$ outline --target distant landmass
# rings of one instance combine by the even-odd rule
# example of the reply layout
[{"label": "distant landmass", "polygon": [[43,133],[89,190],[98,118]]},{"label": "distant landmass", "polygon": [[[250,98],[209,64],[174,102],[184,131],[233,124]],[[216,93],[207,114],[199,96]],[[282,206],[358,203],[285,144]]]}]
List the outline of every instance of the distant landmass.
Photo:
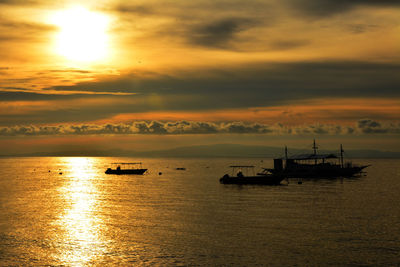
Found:
[{"label": "distant landmass", "polygon": [[[211,157],[231,157],[235,158],[240,157],[269,158],[282,157],[284,152],[282,147],[258,146],[231,144],[217,144],[213,145],[205,145],[178,147],[172,149],[145,151],[135,151],[115,149],[109,150],[93,150],[77,151],[79,150],[62,151],[42,152],[13,154],[9,153],[0,154],[0,156],[7,157],[39,157],[62,156],[83,156],[104,157],[108,156],[113,157],[194,157],[204,158]],[[400,158],[400,152],[372,150],[347,150],[344,155],[349,158]],[[292,155],[306,153],[311,153],[311,149],[295,149],[289,148],[289,155]],[[339,151],[327,150],[318,150],[319,153],[336,153]]]}]

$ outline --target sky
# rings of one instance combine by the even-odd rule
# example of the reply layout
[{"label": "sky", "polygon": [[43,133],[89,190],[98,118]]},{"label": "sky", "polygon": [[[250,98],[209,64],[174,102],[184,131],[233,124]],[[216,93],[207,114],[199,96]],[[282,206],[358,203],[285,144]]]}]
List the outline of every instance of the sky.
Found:
[{"label": "sky", "polygon": [[323,148],[332,149],[343,143],[345,148],[356,149],[361,148],[400,151],[400,0],[251,0],[247,1],[227,0],[187,0],[90,1],[0,0],[0,143],[3,153],[14,153],[76,149],[99,150],[105,149],[156,150],[182,146],[228,143],[273,146],[310,147],[314,137]]}]

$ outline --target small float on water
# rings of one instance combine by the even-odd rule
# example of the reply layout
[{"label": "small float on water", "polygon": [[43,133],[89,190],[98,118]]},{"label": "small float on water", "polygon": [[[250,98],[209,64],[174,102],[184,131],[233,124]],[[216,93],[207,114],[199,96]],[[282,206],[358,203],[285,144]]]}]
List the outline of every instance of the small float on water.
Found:
[{"label": "small float on water", "polygon": [[284,176],[280,175],[276,175],[271,173],[266,169],[259,173],[255,174],[254,170],[254,166],[242,165],[236,165],[234,166],[229,166],[232,170],[232,175],[226,174],[219,180],[221,184],[249,184],[272,185],[279,185],[284,178]]},{"label": "small float on water", "polygon": [[142,163],[140,162],[136,162],[134,163],[111,163],[111,168],[109,168],[104,172],[107,174],[118,174],[116,175],[127,174],[140,175],[144,174],[147,170],[148,169],[142,168]]}]

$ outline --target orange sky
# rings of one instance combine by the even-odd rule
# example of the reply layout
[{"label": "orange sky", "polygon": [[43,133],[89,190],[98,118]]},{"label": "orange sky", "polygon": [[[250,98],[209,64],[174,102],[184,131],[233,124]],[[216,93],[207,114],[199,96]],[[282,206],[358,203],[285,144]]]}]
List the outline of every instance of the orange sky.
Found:
[{"label": "orange sky", "polygon": [[[400,4],[395,1],[274,0],[262,1],[213,0],[183,1],[152,0],[122,1],[30,1],[7,0],[0,3],[0,145],[9,147],[11,138],[15,144],[27,144],[34,150],[39,137],[53,141],[41,144],[49,150],[69,139],[72,144],[80,144],[79,138],[98,147],[97,138],[118,142],[106,128],[108,123],[129,128],[124,137],[133,140],[131,145],[151,149],[154,143],[166,142],[164,146],[179,146],[179,142],[170,142],[163,139],[163,133],[181,138],[186,133],[184,144],[200,142],[205,144],[222,142],[248,143],[253,139],[262,144],[277,136],[284,142],[299,134],[333,141],[334,129],[339,128],[341,138],[351,140],[356,134],[370,146],[378,147],[384,137],[387,149],[400,151],[397,140],[400,133]],[[146,132],[135,128],[143,121],[150,127],[161,127],[156,135],[146,136]],[[94,139],[88,139],[87,133],[71,131],[73,126],[96,125],[96,130],[90,127]],[[207,136],[199,125],[210,127],[219,138]],[[60,127],[64,131],[42,130],[46,126]],[[37,138],[24,130],[29,125]],[[246,135],[237,130],[237,125],[245,128]],[[171,128],[173,123],[179,123],[179,131]],[[247,136],[250,132],[258,137]],[[188,122],[188,128],[181,122]]]}]

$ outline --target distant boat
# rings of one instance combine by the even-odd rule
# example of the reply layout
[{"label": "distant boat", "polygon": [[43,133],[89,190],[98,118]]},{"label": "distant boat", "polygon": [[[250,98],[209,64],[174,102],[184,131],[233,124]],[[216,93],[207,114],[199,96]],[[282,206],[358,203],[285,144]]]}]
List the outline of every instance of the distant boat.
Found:
[{"label": "distant boat", "polygon": [[289,157],[287,152],[287,148],[285,146],[285,157],[274,159],[274,169],[264,169],[276,175],[281,175],[290,178],[326,178],[349,177],[360,175],[364,169],[371,165],[357,165],[350,162],[344,162],[343,154],[344,152],[342,145],[340,145],[340,155],[338,156],[334,154],[318,154],[317,151],[318,148],[314,139],[313,146],[313,153],[293,156]]},{"label": "distant boat", "polygon": [[218,181],[223,184],[251,184],[274,185],[279,185],[284,178],[285,177],[278,174],[271,174],[266,168],[261,173],[255,174],[254,171],[254,166],[240,165],[237,166],[230,166],[232,169],[232,175],[226,174]]},{"label": "distant boat", "polygon": [[180,167],[176,168],[176,170],[185,170],[187,169],[183,167]]},{"label": "distant boat", "polygon": [[142,168],[142,163],[140,162],[136,162],[138,163],[114,163],[110,164],[113,165],[104,172],[107,174],[115,174],[119,175],[124,174],[129,174],[140,175],[144,174],[147,170],[147,169]]}]

